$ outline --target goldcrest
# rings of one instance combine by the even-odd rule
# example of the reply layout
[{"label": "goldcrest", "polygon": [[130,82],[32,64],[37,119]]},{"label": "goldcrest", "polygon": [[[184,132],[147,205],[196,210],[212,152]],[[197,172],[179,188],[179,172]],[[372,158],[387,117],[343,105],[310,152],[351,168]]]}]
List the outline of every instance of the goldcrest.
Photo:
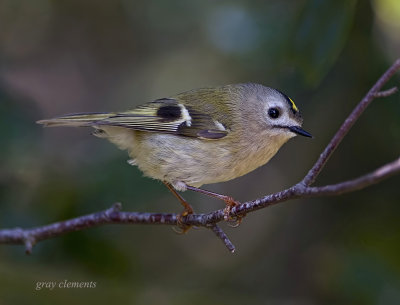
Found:
[{"label": "goldcrest", "polygon": [[[204,184],[208,184],[227,181],[246,174],[267,163],[276,153],[283,144],[296,135],[311,137],[309,133],[302,129],[302,118],[296,105],[290,98],[278,90],[252,83],[243,83],[210,88],[195,89],[167,98],[158,99],[124,112],[70,114],[37,122],[46,126],[58,126],[91,127],[95,129],[94,135],[107,139],[122,149],[127,150],[131,158],[129,164],[137,166],[146,176],[163,181],[171,190],[184,191],[189,188],[195,190]],[[185,205],[189,213],[190,209]]]}]

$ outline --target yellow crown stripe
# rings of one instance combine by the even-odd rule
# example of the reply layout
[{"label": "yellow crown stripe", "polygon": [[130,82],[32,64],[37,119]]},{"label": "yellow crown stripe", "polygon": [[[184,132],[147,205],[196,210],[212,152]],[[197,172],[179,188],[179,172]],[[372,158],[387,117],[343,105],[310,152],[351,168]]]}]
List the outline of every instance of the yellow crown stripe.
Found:
[{"label": "yellow crown stripe", "polygon": [[298,111],[298,109],[294,102],[290,97],[289,99],[292,105],[293,111],[294,109],[297,113]]}]

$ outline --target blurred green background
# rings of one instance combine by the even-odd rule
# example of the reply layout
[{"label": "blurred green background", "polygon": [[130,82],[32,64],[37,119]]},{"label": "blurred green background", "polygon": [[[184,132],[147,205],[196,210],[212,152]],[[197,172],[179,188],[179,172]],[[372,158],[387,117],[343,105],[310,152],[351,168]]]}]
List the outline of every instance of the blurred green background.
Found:
[{"label": "blurred green background", "polygon": [[[108,208],[114,202],[121,201],[125,211],[180,212],[182,207],[161,183],[147,178],[125,162],[129,156],[108,142],[91,136],[89,129],[43,129],[35,124],[36,120],[72,112],[125,110],[139,104],[194,88],[252,81],[278,88],[293,98],[303,113],[305,127],[316,139],[295,138],[285,145],[269,164],[239,179],[205,187],[211,190],[232,195],[239,200],[249,200],[288,187],[302,178],[349,112],[400,53],[400,4],[399,0],[203,1],[152,1],[0,0],[0,228],[37,226]],[[0,245],[0,304],[70,304],[79,300],[87,304],[223,304],[380,304],[400,304],[400,180],[398,176],[365,190],[337,197],[291,201],[248,215],[238,229],[223,226],[238,250],[233,256],[212,233],[206,229],[192,230],[184,236],[175,234],[169,226],[111,225],[73,233],[37,244],[31,256],[25,256],[23,246]],[[351,131],[326,167],[316,184],[333,183],[365,173],[398,157],[400,149],[400,94],[374,102]],[[95,289],[34,289],[38,281],[96,281]],[[222,207],[222,203],[196,194],[184,193],[197,212],[206,212]],[[399,83],[399,73],[385,88]]]}]

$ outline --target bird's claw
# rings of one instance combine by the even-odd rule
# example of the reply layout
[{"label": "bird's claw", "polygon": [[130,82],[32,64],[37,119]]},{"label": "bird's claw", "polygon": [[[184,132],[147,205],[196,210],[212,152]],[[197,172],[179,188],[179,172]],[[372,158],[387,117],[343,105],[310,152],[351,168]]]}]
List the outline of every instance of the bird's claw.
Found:
[{"label": "bird's claw", "polygon": [[244,217],[244,214],[243,216],[241,215],[237,215],[233,217],[229,217],[231,218],[227,220],[228,225],[233,228],[234,228],[238,227],[241,223]]},{"label": "bird's claw", "polygon": [[232,227],[238,227],[241,223],[244,216],[238,215],[232,217],[230,215],[232,208],[237,206],[241,203],[235,200],[231,197],[226,197],[226,198],[224,201],[226,202],[226,206],[224,210],[224,220],[228,222],[228,224]]},{"label": "bird's claw", "polygon": [[187,225],[182,222],[182,218],[188,216],[189,214],[193,214],[193,209],[191,209],[185,208],[183,212],[181,214],[177,215],[177,226],[172,229],[178,234],[184,234],[188,231],[189,231],[192,226],[191,225]]}]

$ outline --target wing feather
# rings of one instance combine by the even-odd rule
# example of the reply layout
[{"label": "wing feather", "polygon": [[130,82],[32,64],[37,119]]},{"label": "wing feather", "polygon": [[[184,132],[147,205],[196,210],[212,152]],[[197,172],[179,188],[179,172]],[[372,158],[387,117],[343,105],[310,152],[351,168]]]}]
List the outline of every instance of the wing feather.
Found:
[{"label": "wing feather", "polygon": [[91,122],[91,125],[96,126],[104,125],[121,127],[144,131],[155,132],[168,133],[177,135],[207,139],[217,139],[225,137],[229,132],[221,123],[214,120],[210,115],[196,111],[193,107],[186,107],[175,99],[169,98],[154,101],[125,112],[117,113],[112,113],[109,117],[99,120]]}]

